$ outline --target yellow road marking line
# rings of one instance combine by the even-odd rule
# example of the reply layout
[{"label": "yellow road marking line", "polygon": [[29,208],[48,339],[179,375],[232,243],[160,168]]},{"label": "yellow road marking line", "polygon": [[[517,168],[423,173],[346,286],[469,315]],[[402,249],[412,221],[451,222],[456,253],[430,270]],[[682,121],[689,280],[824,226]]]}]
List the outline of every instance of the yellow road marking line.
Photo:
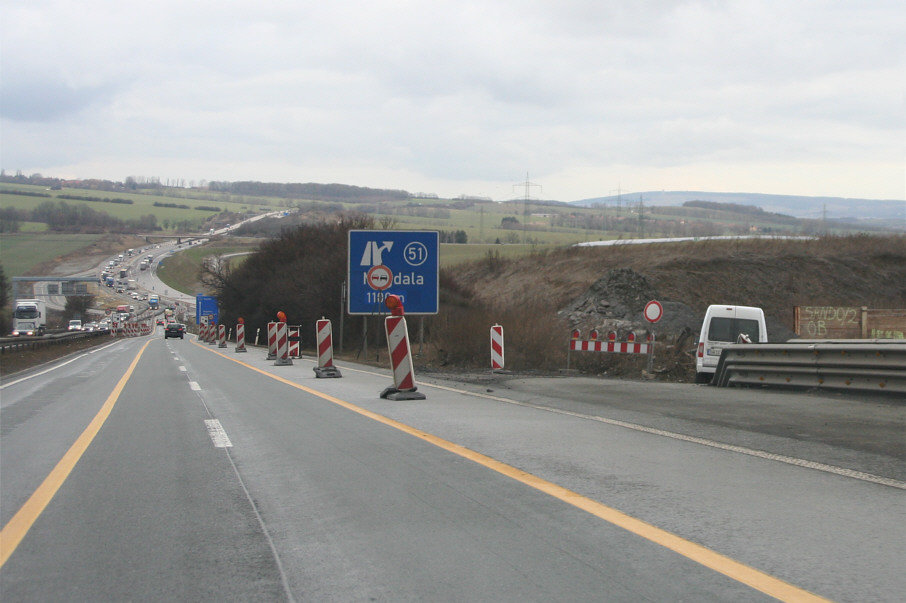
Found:
[{"label": "yellow road marking line", "polygon": [[150,339],[142,347],[95,417],[31,496],[3,528],[0,532],[0,569],[4,565],[68,477],[109,416],[144,351],[150,343]]},{"label": "yellow road marking line", "polygon": [[465,447],[376,413],[325,393],[318,391],[258,368],[240,360],[193,342],[197,346],[228,359],[256,372],[418,438],[547,494],[656,544],[660,545],[721,574],[781,601],[792,603],[828,603],[830,600],[803,589],[695,543],[544,479]]}]

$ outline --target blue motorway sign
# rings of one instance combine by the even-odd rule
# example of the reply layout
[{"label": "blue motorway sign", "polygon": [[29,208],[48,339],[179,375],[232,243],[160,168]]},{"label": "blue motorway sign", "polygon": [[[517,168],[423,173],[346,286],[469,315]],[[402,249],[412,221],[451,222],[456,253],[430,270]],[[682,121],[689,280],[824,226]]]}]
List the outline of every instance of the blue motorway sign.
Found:
[{"label": "blue motorway sign", "polygon": [[201,316],[209,316],[212,317],[207,319],[210,324],[218,324],[219,316],[219,312],[217,300],[215,297],[198,294],[196,296],[196,324],[201,324]]},{"label": "blue motorway sign", "polygon": [[384,314],[388,312],[383,302],[387,294],[397,294],[402,299],[406,314],[438,314],[438,232],[431,231],[350,230],[349,234],[348,253],[348,313],[353,315]]}]

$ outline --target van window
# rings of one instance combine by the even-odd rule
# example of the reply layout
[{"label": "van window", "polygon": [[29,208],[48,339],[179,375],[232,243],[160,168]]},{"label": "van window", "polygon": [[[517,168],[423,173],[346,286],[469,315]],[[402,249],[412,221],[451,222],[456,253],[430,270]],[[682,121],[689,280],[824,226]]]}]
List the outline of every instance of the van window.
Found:
[{"label": "van window", "polygon": [[709,326],[708,339],[713,341],[717,341],[735,343],[740,333],[745,333],[754,342],[759,341],[759,325],[758,320],[716,317],[713,317]]}]

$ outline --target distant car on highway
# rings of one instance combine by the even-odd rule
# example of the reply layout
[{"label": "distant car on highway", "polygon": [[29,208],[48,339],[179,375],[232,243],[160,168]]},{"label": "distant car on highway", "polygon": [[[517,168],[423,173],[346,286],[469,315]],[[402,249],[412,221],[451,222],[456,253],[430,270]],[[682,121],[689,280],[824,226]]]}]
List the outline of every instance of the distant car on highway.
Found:
[{"label": "distant car on highway", "polygon": [[82,331],[82,324],[81,320],[69,320],[67,331]]},{"label": "distant car on highway", "polygon": [[177,323],[173,323],[169,323],[165,328],[164,334],[165,338],[175,337],[184,338],[185,330],[185,324]]}]

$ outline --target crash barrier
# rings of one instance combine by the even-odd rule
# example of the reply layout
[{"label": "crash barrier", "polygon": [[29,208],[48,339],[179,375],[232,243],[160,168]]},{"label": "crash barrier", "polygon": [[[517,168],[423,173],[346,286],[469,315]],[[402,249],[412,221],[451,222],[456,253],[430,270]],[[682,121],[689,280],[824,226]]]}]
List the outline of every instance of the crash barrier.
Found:
[{"label": "crash barrier", "polygon": [[288,356],[291,358],[301,358],[301,352],[300,348],[301,342],[301,325],[287,325],[288,349]]},{"label": "crash barrier", "polygon": [[406,320],[404,316],[387,316],[385,320],[385,329],[389,353],[391,360],[394,383],[394,387],[387,387],[379,397],[394,400],[406,400],[425,399],[425,395],[417,391],[414,378],[414,371],[411,354]]},{"label": "crash barrier", "polygon": [[318,365],[312,369],[318,378],[338,378],[343,376],[333,363],[332,324],[330,320],[323,318],[316,321],[316,336],[318,356]]},{"label": "crash barrier", "polygon": [[266,360],[275,360],[277,357],[277,327],[278,323],[274,322],[269,322],[267,325],[267,332],[268,352]]},{"label": "crash barrier", "polygon": [[96,337],[109,336],[112,331],[102,330],[87,332],[74,332],[55,334],[47,334],[43,336],[29,337],[3,338],[4,340],[0,345],[0,354],[14,354],[24,352],[33,351],[56,345],[65,344],[70,344],[74,341]]},{"label": "crash barrier", "polygon": [[491,366],[492,370],[503,370],[504,366],[504,339],[503,326],[496,324],[491,327],[490,332],[491,358]]},{"label": "crash barrier", "polygon": [[724,347],[711,385],[721,387],[740,385],[758,385],[849,390],[867,392],[893,392],[906,395],[906,340],[796,340],[785,343],[735,344]]},{"label": "crash barrier", "polygon": [[218,344],[218,348],[227,348],[226,337],[226,327],[222,324],[218,324],[218,337],[219,341]]},{"label": "crash barrier", "polygon": [[244,324],[240,323],[236,325],[236,335],[237,341],[236,346],[234,352],[247,352],[245,345],[245,335]]},{"label": "crash barrier", "polygon": [[276,356],[274,364],[277,366],[293,365],[293,361],[289,356],[288,334],[287,324],[283,322],[277,322],[275,331],[276,336]]}]

